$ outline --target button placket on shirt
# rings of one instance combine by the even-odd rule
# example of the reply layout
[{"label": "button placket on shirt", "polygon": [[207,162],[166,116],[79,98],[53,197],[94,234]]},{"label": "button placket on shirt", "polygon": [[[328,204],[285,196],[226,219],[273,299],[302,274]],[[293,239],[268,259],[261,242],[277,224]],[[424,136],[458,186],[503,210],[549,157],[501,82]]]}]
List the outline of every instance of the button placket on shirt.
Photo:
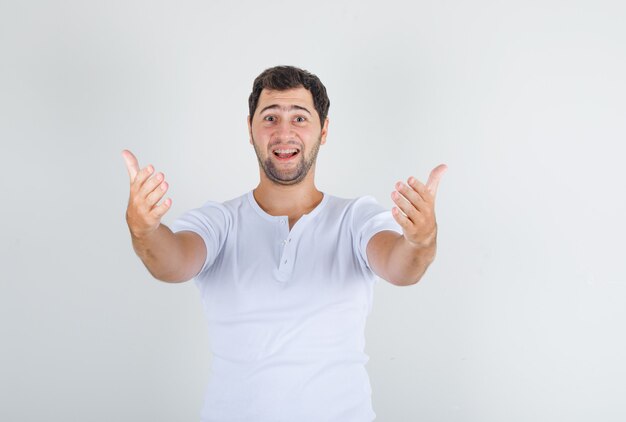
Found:
[{"label": "button placket on shirt", "polygon": [[279,271],[282,273],[288,273],[291,261],[291,254],[289,249],[289,245],[291,240],[291,235],[287,223],[288,221],[286,217],[281,217],[279,221],[281,237],[283,238],[282,243],[283,248],[282,251],[279,264]]},{"label": "button placket on shirt", "polygon": [[292,273],[295,262],[295,258],[297,239],[307,222],[308,216],[304,214],[292,228],[290,232],[288,225],[288,219],[285,218],[279,222],[281,236],[282,252],[279,263],[278,272],[284,276],[288,276]]}]

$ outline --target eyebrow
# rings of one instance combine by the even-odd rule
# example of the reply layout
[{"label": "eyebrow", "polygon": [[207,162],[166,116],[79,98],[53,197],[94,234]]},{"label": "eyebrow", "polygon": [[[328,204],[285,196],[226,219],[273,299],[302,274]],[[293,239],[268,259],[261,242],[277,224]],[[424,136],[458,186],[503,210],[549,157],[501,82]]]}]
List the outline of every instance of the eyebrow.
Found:
[{"label": "eyebrow", "polygon": [[310,115],[312,116],[311,112],[306,108],[298,105],[292,105],[288,107],[282,107],[277,104],[273,104],[263,108],[259,113],[260,114],[261,114],[267,110],[272,109],[278,109],[287,111],[298,110],[302,110],[306,112]]}]

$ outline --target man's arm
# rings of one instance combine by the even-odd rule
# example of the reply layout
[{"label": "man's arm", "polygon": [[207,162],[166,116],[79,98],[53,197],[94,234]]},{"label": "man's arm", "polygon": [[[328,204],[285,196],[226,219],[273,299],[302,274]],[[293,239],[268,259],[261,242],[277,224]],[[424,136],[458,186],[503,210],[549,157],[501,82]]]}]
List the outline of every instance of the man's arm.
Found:
[{"label": "man's arm", "polygon": [[126,217],[132,240],[133,248],[148,270],[156,279],[167,282],[181,282],[186,281],[197,275],[205,262],[207,251],[203,239],[196,233],[185,231],[174,233],[166,226],[160,223],[161,219],[171,206],[171,199],[167,198],[161,204],[157,204],[167,191],[168,185],[162,173],[158,173],[150,178],[154,171],[151,165],[140,170],[135,156],[126,149],[122,154],[124,158],[130,178],[130,194]]},{"label": "man's arm", "polygon": [[403,236],[391,231],[383,231],[373,236],[368,243],[366,252],[373,271],[382,278],[395,285],[402,286],[412,285],[418,282],[434,259],[436,252],[437,227],[434,209],[435,199],[438,186],[441,177],[446,170],[448,166],[440,165],[431,172],[426,186],[413,177],[409,178],[407,184],[399,182],[395,185],[397,190],[392,193],[392,198],[397,206],[392,209],[392,214],[403,230]]}]

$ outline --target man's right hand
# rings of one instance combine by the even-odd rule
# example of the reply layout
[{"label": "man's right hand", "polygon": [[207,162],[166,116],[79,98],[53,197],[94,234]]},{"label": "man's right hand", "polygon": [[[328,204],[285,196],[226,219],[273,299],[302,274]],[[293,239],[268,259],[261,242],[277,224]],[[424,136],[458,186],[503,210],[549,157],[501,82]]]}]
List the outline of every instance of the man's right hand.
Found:
[{"label": "man's right hand", "polygon": [[160,224],[160,220],[170,208],[172,202],[170,198],[165,199],[160,205],[158,203],[167,191],[168,186],[163,173],[156,173],[154,176],[150,177],[154,172],[153,166],[149,165],[140,169],[136,158],[128,149],[122,152],[130,179],[130,195],[126,215],[126,219],[131,233],[134,237],[139,238],[144,237],[157,230]]}]

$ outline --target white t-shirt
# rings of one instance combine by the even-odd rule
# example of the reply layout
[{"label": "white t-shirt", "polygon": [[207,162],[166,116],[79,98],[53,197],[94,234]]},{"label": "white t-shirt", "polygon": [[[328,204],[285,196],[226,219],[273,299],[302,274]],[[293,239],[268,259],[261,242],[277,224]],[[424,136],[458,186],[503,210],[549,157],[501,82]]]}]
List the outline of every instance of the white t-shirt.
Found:
[{"label": "white t-shirt", "polygon": [[308,214],[303,215],[290,231],[287,216],[271,216],[261,209],[251,192],[223,203],[208,202],[200,208],[186,212],[171,225],[172,231],[192,230],[203,238],[207,248],[206,262],[194,280],[200,291],[208,322],[209,336],[213,357],[202,416],[203,422],[294,422],[366,422],[376,418],[371,403],[371,389],[365,365],[369,358],[364,352],[364,333],[366,318],[371,311],[373,287],[378,278],[369,267],[366,252],[367,243],[374,234],[384,230],[403,231],[390,214],[371,197],[344,199],[325,194],[320,204]]}]

